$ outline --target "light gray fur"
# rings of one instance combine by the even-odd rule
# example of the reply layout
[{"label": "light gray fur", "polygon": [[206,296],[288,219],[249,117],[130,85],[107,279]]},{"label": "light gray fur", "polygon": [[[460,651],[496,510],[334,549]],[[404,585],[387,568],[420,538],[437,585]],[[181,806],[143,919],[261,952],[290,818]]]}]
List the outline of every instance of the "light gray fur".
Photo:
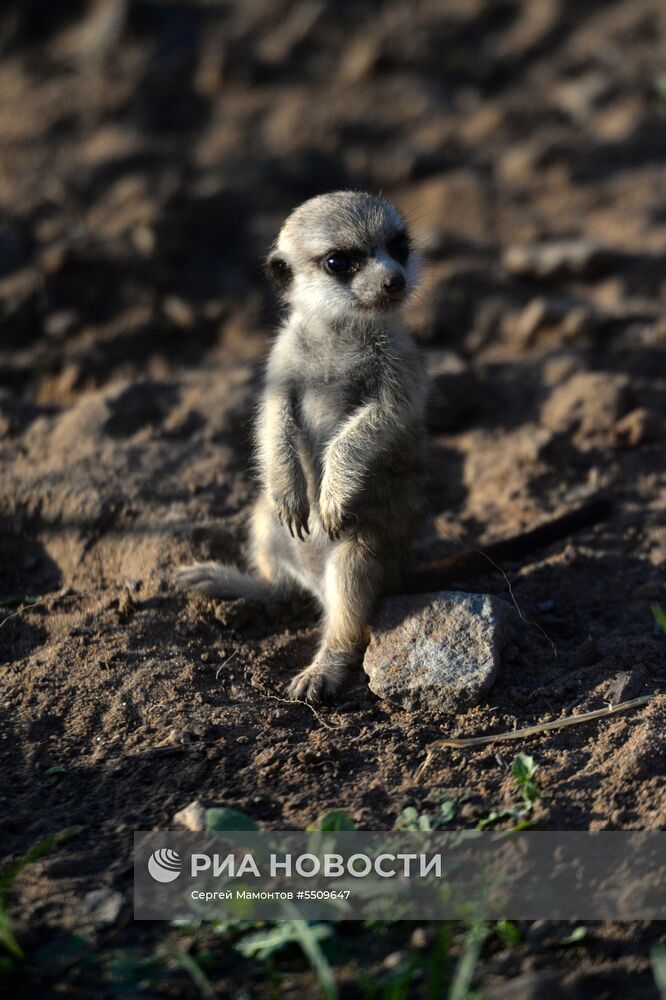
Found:
[{"label": "light gray fur", "polygon": [[[400,263],[386,248],[404,224],[396,210],[385,201],[364,193],[343,191],[307,200],[287,218],[269,258],[269,265],[280,282],[288,313],[270,353],[257,423],[257,457],[262,489],[253,514],[251,537],[252,576],[233,567],[207,563],[180,568],[178,583],[205,594],[261,599],[271,587],[284,592],[297,587],[314,595],[323,607],[323,640],[312,664],[291,681],[290,696],[313,701],[335,693],[362,654],[366,629],[379,595],[397,590],[411,541],[424,511],[423,475],[425,379],[417,353],[399,314],[399,307],[416,283],[418,264],[413,251]],[[327,272],[324,263],[334,250],[353,254],[355,267],[344,280]],[[387,292],[387,281],[405,278],[404,292]]]}]

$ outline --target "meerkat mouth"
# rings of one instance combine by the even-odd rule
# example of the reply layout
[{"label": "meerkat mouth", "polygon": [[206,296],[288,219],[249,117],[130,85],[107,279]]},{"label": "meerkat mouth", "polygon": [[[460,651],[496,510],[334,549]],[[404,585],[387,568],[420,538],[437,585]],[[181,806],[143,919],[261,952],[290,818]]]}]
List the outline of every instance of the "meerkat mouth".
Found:
[{"label": "meerkat mouth", "polygon": [[385,312],[398,307],[404,303],[405,296],[401,295],[400,297],[387,297],[369,304],[361,303],[359,305],[362,310],[368,312]]}]

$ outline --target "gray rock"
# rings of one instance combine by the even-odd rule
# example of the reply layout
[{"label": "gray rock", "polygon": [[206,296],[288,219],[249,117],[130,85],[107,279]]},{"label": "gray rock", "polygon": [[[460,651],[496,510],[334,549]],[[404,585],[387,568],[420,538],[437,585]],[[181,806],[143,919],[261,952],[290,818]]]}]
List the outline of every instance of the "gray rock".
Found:
[{"label": "gray rock", "polygon": [[605,691],[605,698],[612,706],[627,700],[637,697],[645,692],[645,685],[649,678],[646,670],[642,665],[638,666],[630,671],[622,671],[617,673],[608,684]]},{"label": "gray rock", "polygon": [[200,832],[204,830],[206,826],[206,811],[201,802],[197,799],[175,814],[173,818],[174,823],[187,829],[194,832]]},{"label": "gray rock", "polygon": [[79,912],[82,917],[89,919],[92,923],[100,925],[111,925],[116,921],[124,904],[124,896],[119,892],[106,888],[100,888],[87,893],[79,907]]},{"label": "gray rock", "polygon": [[429,594],[388,598],[382,602],[372,626],[370,639],[363,665],[368,676],[370,689],[380,697],[399,701],[409,708],[424,707],[437,710],[452,711],[475,704],[492,685],[497,676],[500,650],[510,637],[515,613],[509,604],[491,595],[454,592],[439,592]]}]

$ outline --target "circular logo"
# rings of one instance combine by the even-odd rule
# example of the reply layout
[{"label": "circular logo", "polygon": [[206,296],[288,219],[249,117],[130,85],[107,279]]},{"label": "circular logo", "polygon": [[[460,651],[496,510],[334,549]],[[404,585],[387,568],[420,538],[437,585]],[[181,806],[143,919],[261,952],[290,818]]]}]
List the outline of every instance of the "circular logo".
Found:
[{"label": "circular logo", "polygon": [[161,883],[168,883],[173,881],[180,875],[182,864],[179,854],[175,851],[170,849],[161,849],[153,852],[150,857],[147,865],[149,873],[154,880]]}]

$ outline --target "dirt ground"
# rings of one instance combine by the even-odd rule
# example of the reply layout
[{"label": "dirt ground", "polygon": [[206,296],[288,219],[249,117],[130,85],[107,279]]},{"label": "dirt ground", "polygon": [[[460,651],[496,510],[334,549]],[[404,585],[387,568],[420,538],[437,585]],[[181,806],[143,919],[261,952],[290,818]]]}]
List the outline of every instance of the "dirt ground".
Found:
[{"label": "dirt ground", "polygon": [[[19,876],[11,897],[17,936],[28,952],[63,945],[84,928],[103,964],[61,960],[24,966],[9,996],[111,996],[104,956],[149,952],[166,927],[131,924],[131,831],[170,828],[174,813],[193,800],[240,809],[268,828],[301,830],[329,808],[345,808],[361,829],[389,828],[406,805],[434,809],[446,794],[458,804],[454,825],[470,828],[515,795],[508,769],[514,752],[533,754],[543,795],[534,817],[538,829],[663,829],[665,810],[666,637],[656,626],[650,603],[666,600],[666,10],[660,0],[422,0],[376,4],[254,0],[237,4],[108,0],[100,4],[6,3],[0,13],[0,450],[1,460],[0,559],[0,790],[1,853],[15,859],[44,837],[74,825],[80,830]],[[261,259],[286,213],[307,196],[341,186],[381,191],[404,209],[427,261],[423,288],[408,311],[432,373],[430,510],[444,552],[485,545],[566,512],[598,493],[613,498],[613,512],[599,524],[505,568],[526,622],[503,658],[499,680],[480,706],[456,716],[409,712],[374,698],[360,678],[335,707],[313,710],[285,702],[288,679],[309,660],[318,630],[309,608],[188,598],[171,586],[172,567],[193,557],[239,559],[254,489],[249,463],[253,398],[277,313],[261,272]],[[570,949],[511,950],[495,941],[484,948],[476,977],[489,996],[548,996],[514,977],[555,971],[572,996],[657,998],[648,952],[663,932],[660,926],[605,924]],[[643,694],[656,698],[633,712],[507,746],[441,751],[418,784],[414,775],[432,739],[511,729]],[[353,978],[360,965],[374,977],[414,931],[398,925],[339,967],[342,996],[362,996]],[[210,980],[220,996],[270,996],[258,967],[232,955]],[[100,886],[122,892],[127,905],[113,926],[91,925],[81,900]],[[184,973],[173,973],[145,996],[194,997],[197,989]],[[282,995],[318,996],[314,980],[296,963]],[[455,587],[508,596],[506,579],[491,573]],[[577,240],[544,253],[541,244]]]}]

